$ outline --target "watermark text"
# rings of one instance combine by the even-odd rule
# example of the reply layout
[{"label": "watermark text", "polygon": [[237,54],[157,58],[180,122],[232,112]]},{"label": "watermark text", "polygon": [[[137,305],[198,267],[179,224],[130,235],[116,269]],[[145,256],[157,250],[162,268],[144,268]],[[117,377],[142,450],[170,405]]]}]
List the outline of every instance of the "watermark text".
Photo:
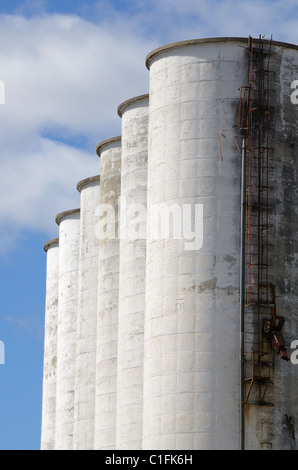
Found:
[{"label": "watermark text", "polygon": [[0,105],[3,104],[5,104],[5,86],[4,82],[0,80]]},{"label": "watermark text", "polygon": [[294,348],[298,348],[298,340],[293,340],[291,343],[291,349],[294,349],[296,350],[292,352],[292,353],[290,357],[291,363],[295,365],[297,365],[298,363],[298,349],[297,349]]},{"label": "watermark text", "polygon": [[298,80],[293,80],[291,84],[291,89],[295,89],[294,90],[291,94],[290,100],[291,98],[291,103],[295,105],[298,104]]},{"label": "watermark text", "polygon": [[109,204],[102,204],[98,206],[95,212],[95,216],[100,218],[95,228],[96,236],[101,240],[109,239],[132,240],[183,240],[185,250],[200,250],[203,245],[203,204],[181,204],[176,203],[170,204],[163,203],[155,204],[151,204],[148,208],[141,204],[134,204],[128,205],[125,197],[119,197],[117,208]]},{"label": "watermark text", "polygon": [[3,341],[0,341],[0,365],[4,365],[5,363],[5,345]]}]

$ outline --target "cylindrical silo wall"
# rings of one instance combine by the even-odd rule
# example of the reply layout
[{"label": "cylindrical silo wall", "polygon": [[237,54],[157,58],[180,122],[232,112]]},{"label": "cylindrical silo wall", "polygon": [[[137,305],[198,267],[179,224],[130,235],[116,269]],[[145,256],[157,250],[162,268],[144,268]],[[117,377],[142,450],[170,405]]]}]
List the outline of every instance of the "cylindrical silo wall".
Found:
[{"label": "cylindrical silo wall", "polygon": [[147,242],[144,386],[143,449],[239,449],[240,376],[239,345],[240,194],[241,157],[231,133],[227,130],[222,149],[223,159],[219,158],[219,131],[233,128],[237,121],[237,109],[239,98],[239,86],[247,77],[245,42],[231,39],[226,41],[216,40],[191,41],[165,47],[147,57],[147,65],[150,69],[149,139],[148,158],[148,211],[159,210],[163,220],[167,220],[166,208],[174,214],[174,232],[158,237],[152,230],[152,216],[149,216]]},{"label": "cylindrical silo wall", "polygon": [[146,223],[147,189],[148,133],[148,115],[149,95],[142,95],[126,101],[119,106],[118,112],[122,119],[121,201],[120,205],[121,219],[119,290],[118,354],[117,377],[117,438],[116,443],[117,449],[142,449],[143,381],[144,338],[145,284],[146,256]]},{"label": "cylindrical silo wall", "polygon": [[55,239],[46,243],[44,249],[47,254],[46,291],[45,324],[44,349],[43,387],[42,414],[41,450],[55,450],[55,430],[56,408],[56,373],[57,351],[57,335],[58,313],[58,289],[59,267],[59,239]]},{"label": "cylindrical silo wall", "polygon": [[95,414],[94,445],[95,450],[105,449],[103,450],[115,449],[116,441],[116,408],[117,376],[117,351],[118,317],[119,273],[119,249],[118,226],[118,201],[120,194],[121,148],[121,137],[116,137],[103,142],[97,147],[97,152],[101,159],[100,170],[101,179],[100,202],[96,232],[99,239],[98,302],[97,329],[96,389]]},{"label": "cylindrical silo wall", "polygon": [[[290,357],[294,350],[290,348],[292,341],[298,340],[298,316],[297,312],[298,292],[298,271],[297,267],[298,253],[298,213],[297,208],[298,186],[298,105],[293,103],[290,96],[293,92],[292,82],[298,78],[298,46],[272,42],[270,59],[268,63],[268,44],[265,48],[267,52],[265,64],[269,63],[270,79],[270,101],[269,134],[270,158],[269,164],[270,172],[270,215],[269,238],[269,280],[275,292],[276,317],[282,316],[285,321],[282,331]],[[246,408],[245,438],[245,449],[292,450],[293,441],[287,422],[286,416],[294,418],[294,424],[298,418],[298,402],[297,398],[298,382],[298,365],[281,359],[274,349],[272,355],[273,362],[270,373],[272,384],[269,385],[264,399],[273,406],[256,407],[252,405]],[[263,317],[268,319],[268,312],[264,311]]]},{"label": "cylindrical silo wall", "polygon": [[78,286],[79,252],[80,228],[80,210],[76,209],[59,214],[56,218],[56,221],[59,226],[59,285],[58,308],[57,363],[56,416],[56,425],[55,450],[72,450],[73,446],[74,410],[74,386],[75,364],[76,338],[76,329]]},{"label": "cylindrical silo wall", "polygon": [[75,383],[74,406],[74,431],[73,450],[92,450],[94,445],[95,388],[97,325],[98,264],[98,250],[99,242],[95,232],[95,213],[99,204],[100,190],[100,176],[95,176],[79,182],[77,188],[81,195],[80,220],[79,278],[78,285],[78,301],[76,343]]}]

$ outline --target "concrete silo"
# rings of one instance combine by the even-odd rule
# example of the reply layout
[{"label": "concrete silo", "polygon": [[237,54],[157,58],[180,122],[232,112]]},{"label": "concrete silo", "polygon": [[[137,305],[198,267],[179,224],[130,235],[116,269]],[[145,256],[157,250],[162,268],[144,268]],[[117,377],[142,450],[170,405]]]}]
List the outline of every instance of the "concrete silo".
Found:
[{"label": "concrete silo", "polygon": [[[251,372],[253,361],[247,354],[257,350],[256,365],[261,365],[260,352],[272,347],[264,344],[268,339],[259,333],[265,319],[272,326],[276,318],[274,306],[281,311],[292,334],[298,334],[294,313],[297,281],[296,250],[293,242],[297,236],[297,216],[291,205],[297,189],[297,162],[295,132],[297,124],[289,98],[290,82],[297,73],[298,55],[296,46],[267,41],[256,43],[252,49],[254,66],[250,68],[250,43],[244,38],[213,38],[175,43],[158,49],[148,55],[146,62],[150,72],[149,138],[148,159],[148,205],[167,206],[181,230],[181,237],[156,238],[151,236],[148,223],[146,286],[143,448],[148,449],[203,449],[276,448],[290,446],[289,432],[283,444],[275,429],[286,428],[285,413],[287,398],[290,416],[297,415],[297,402],[291,398],[297,385],[297,371],[286,360],[276,363],[271,377],[274,384],[270,392],[275,408],[256,396],[263,396],[265,372]],[[258,218],[251,217],[244,228],[247,236],[249,224],[253,234],[249,241],[241,233],[241,180],[242,156],[252,179],[244,182],[245,190],[259,188],[250,209]],[[271,262],[264,261],[266,240],[260,233],[269,229],[262,214],[268,210],[266,199],[259,195],[270,187],[272,237],[270,243]],[[245,290],[249,290],[249,281],[259,294],[258,300],[251,298],[252,313],[247,308],[244,321],[239,312],[244,312],[241,303],[240,272],[246,280]],[[249,104],[252,113],[257,112],[259,121],[254,117],[252,133],[262,128],[262,135],[250,141],[247,128],[239,123],[239,111],[247,116]],[[275,301],[267,299],[264,313],[262,293],[271,284],[275,286]],[[246,252],[250,250],[253,261],[242,263],[241,248],[243,240]],[[272,66],[270,91],[265,82],[266,70]],[[269,146],[274,148],[274,161],[265,160]],[[262,177],[263,166],[271,173],[269,185]],[[259,103],[271,93],[270,110]],[[203,220],[194,216],[196,203],[203,211]],[[243,351],[243,335],[253,344]],[[261,269],[267,269],[267,282],[260,275]],[[250,386],[255,390],[244,405]],[[247,90],[255,95],[248,105]],[[241,85],[246,89],[240,105]],[[241,153],[241,139],[243,135],[246,146]],[[194,242],[191,246],[189,235],[192,231]],[[187,207],[192,205],[192,218]],[[247,200],[243,207],[248,211]]]},{"label": "concrete silo", "polygon": [[44,349],[43,387],[42,414],[41,450],[55,450],[55,430],[56,408],[56,373],[57,351],[57,335],[58,313],[58,290],[59,256],[59,239],[54,239],[49,241],[44,245],[44,249],[47,254],[46,289],[45,324]]},{"label": "concrete silo", "polygon": [[99,209],[96,214],[99,222],[95,225],[96,235],[99,239],[98,278],[98,300],[97,335],[96,382],[95,413],[94,446],[95,450],[106,449],[104,450],[115,449],[116,439],[117,360],[118,310],[119,280],[119,248],[118,225],[118,199],[120,195],[121,149],[121,137],[116,137],[104,141],[97,146],[97,153],[101,160],[100,166],[101,184]]},{"label": "concrete silo", "polygon": [[80,225],[80,209],[76,209],[63,212],[56,216],[56,222],[59,227],[59,284],[58,307],[57,355],[57,375],[56,398],[56,421],[55,450],[72,450],[73,446],[74,410],[75,361],[76,341],[76,330],[78,287],[79,255]]},{"label": "concrete silo", "polygon": [[[298,279],[297,261],[298,221],[297,217],[298,171],[297,138],[298,119],[297,108],[291,102],[292,84],[298,75],[298,46],[289,44],[250,38],[246,47],[248,62],[248,77],[241,90],[238,125],[245,137],[246,149],[246,212],[245,273],[244,285],[245,289],[243,325],[245,362],[243,366],[243,398],[244,404],[242,408],[243,424],[241,431],[244,449],[290,450],[296,448],[292,418],[297,419],[298,407],[297,395],[298,379],[297,366],[290,361],[292,341],[298,338],[298,317],[296,312]],[[254,354],[254,368],[252,368],[252,354]]]},{"label": "concrete silo", "polygon": [[75,378],[74,401],[74,427],[73,450],[92,450],[94,445],[94,424],[95,402],[95,385],[97,326],[98,263],[98,253],[99,241],[95,233],[95,213],[99,204],[100,190],[100,175],[81,180],[76,187],[80,193],[80,237],[79,260],[78,300],[77,309],[76,348]]},{"label": "concrete silo", "polygon": [[117,436],[116,443],[117,449],[142,449],[142,441],[143,387],[144,335],[145,287],[146,255],[146,223],[147,189],[148,126],[148,117],[149,95],[141,95],[128,100],[121,104],[118,108],[118,113],[122,120],[122,148],[120,222],[121,226],[120,235],[119,301],[118,338],[117,391]]},{"label": "concrete silo", "polygon": [[[189,40],[167,45],[153,51],[145,58],[150,74],[150,94],[138,96],[122,103],[117,110],[122,122],[122,136],[102,141],[96,149],[101,160],[100,193],[97,183],[84,180],[81,184],[81,222],[79,209],[57,215],[59,230],[59,261],[57,245],[46,245],[48,260],[47,296],[54,299],[57,280],[55,273],[59,266],[56,415],[55,449],[91,448],[94,434],[94,450],[160,449],[189,450],[281,450],[296,449],[295,422],[298,418],[298,367],[290,353],[298,341],[298,316],[296,311],[298,286],[298,221],[297,217],[298,171],[297,141],[298,119],[297,89],[298,79],[298,46],[259,38],[216,38]],[[47,306],[42,447],[52,447],[54,392],[47,370],[54,370],[55,314]],[[146,225],[146,241],[142,237]]]}]

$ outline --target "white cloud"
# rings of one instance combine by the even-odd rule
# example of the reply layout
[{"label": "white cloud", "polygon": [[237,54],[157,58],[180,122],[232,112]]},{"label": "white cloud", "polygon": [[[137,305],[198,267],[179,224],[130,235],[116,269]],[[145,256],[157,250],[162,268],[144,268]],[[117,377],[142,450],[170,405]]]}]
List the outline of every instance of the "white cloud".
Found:
[{"label": "white cloud", "polygon": [[84,132],[95,137],[99,132],[99,125],[108,128],[114,120],[119,99],[126,98],[127,94],[143,92],[148,86],[148,79],[144,64],[144,55],[149,47],[144,43],[136,42],[136,36],[133,32],[126,38],[74,16],[68,15],[48,15],[41,17],[26,18],[20,17],[3,17],[0,31],[0,40],[3,45],[0,52],[0,60],[3,78],[6,85],[6,117],[13,118],[14,123],[22,129],[25,125],[39,129],[44,125],[54,125],[64,126],[76,132]]},{"label": "white cloud", "polygon": [[250,35],[257,36],[264,33],[268,39],[272,34],[274,40],[298,43],[298,37],[297,29],[298,23],[297,7],[298,0],[242,0],[237,2],[230,0],[131,0],[131,11],[135,11],[135,17],[146,32],[153,32],[161,43],[173,42],[185,39],[205,37],[237,36],[246,37]]},{"label": "white cloud", "polygon": [[36,340],[43,341],[44,339],[44,324],[43,319],[39,312],[36,312],[23,315],[21,317],[13,315],[1,315],[0,318],[3,321],[7,324],[10,324],[15,330],[19,332],[23,335],[25,333],[30,336]]},{"label": "white cloud", "polygon": [[23,148],[22,157],[16,158],[12,155],[8,155],[0,161],[0,170],[2,177],[1,186],[0,213],[5,223],[28,229],[35,229],[50,230],[53,224],[56,213],[68,209],[72,209],[73,204],[79,205],[79,198],[76,189],[76,183],[85,176],[99,173],[100,162],[97,156],[85,151],[72,148],[64,144],[36,137],[35,148]]},{"label": "white cloud", "polygon": [[[46,15],[30,18],[2,15],[0,19],[0,78],[5,84],[5,105],[0,106],[0,210],[1,238],[6,241],[20,230],[26,229],[55,230],[54,214],[77,206],[79,201],[76,186],[77,181],[99,173],[99,160],[95,152],[96,146],[99,141],[121,133],[121,121],[117,114],[117,107],[123,100],[148,91],[148,72],[145,67],[144,59],[149,46],[145,42],[137,41],[134,31],[124,37],[73,15]],[[83,141],[86,148],[75,148],[78,141]],[[10,228],[10,237],[6,233],[5,227]]]},{"label": "white cloud", "polygon": [[13,15],[0,15],[0,79],[5,83],[5,105],[0,105],[0,246],[6,247],[15,241],[23,229],[45,230],[49,233],[55,229],[53,218],[55,212],[78,206],[76,182],[98,172],[99,164],[95,149],[99,141],[121,133],[121,121],[117,114],[117,106],[127,98],[149,92],[149,73],[145,66],[145,57],[154,48],[170,42],[199,37],[218,36],[243,36],[263,34],[276,40],[297,43],[298,21],[296,11],[298,2],[294,0],[256,0],[236,2],[229,0],[132,0],[126,3],[127,8],[117,11],[110,0],[101,0],[92,8],[85,5],[81,10],[85,18],[70,14],[50,14],[45,11],[47,3],[42,0],[29,0]]}]

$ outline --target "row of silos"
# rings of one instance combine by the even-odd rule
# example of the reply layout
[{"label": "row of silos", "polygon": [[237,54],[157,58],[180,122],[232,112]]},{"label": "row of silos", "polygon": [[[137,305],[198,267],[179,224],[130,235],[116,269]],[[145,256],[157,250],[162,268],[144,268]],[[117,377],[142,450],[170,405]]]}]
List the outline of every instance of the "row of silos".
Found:
[{"label": "row of silos", "polygon": [[[130,203],[146,203],[148,116],[148,95],[142,95],[124,102],[119,108],[119,114],[123,119],[122,137],[109,138],[97,146],[97,153],[100,158],[100,176],[87,178],[78,183],[77,188],[80,193],[80,209],[70,210],[57,215],[56,222],[59,226],[59,238],[46,243],[44,248],[47,253],[47,279],[43,400],[42,449],[61,450],[132,448],[141,448],[142,424],[143,329],[145,280],[145,240],[131,241],[124,238],[120,241],[120,214],[118,205],[122,195]],[[133,172],[132,180],[121,175],[121,161],[127,163],[127,173]],[[125,231],[126,214],[122,214],[122,226]]]},{"label": "row of silos", "polygon": [[[289,449],[294,443],[283,416],[298,417],[298,402],[294,391],[298,384],[298,372],[293,364],[274,361],[273,384],[269,392],[275,406],[243,406],[241,368],[240,270],[245,268],[241,263],[241,155],[233,137],[239,138],[236,127],[240,85],[246,85],[248,71],[247,38],[215,38],[180,42],[157,49],[147,56],[146,64],[150,72],[150,93],[130,99],[119,105],[118,113],[122,120],[122,136],[102,141],[96,149],[101,160],[100,177],[88,178],[77,184],[81,195],[81,208],[57,215],[60,239],[48,242],[45,247],[48,256],[43,404],[42,449],[216,449]],[[297,215],[293,198],[297,191],[297,118],[289,97],[291,83],[298,74],[298,48],[292,45],[270,41],[274,118],[269,122],[273,132],[274,160],[270,163],[272,206],[271,223],[274,234],[271,242],[272,258],[279,260],[269,268],[275,285],[278,308],[287,315],[285,331],[289,341],[298,335],[298,324],[295,315],[297,275]],[[173,222],[168,234],[161,235],[161,224]],[[154,227],[156,212],[160,218],[157,233]],[[227,139],[219,143],[219,137],[225,133]]]}]

